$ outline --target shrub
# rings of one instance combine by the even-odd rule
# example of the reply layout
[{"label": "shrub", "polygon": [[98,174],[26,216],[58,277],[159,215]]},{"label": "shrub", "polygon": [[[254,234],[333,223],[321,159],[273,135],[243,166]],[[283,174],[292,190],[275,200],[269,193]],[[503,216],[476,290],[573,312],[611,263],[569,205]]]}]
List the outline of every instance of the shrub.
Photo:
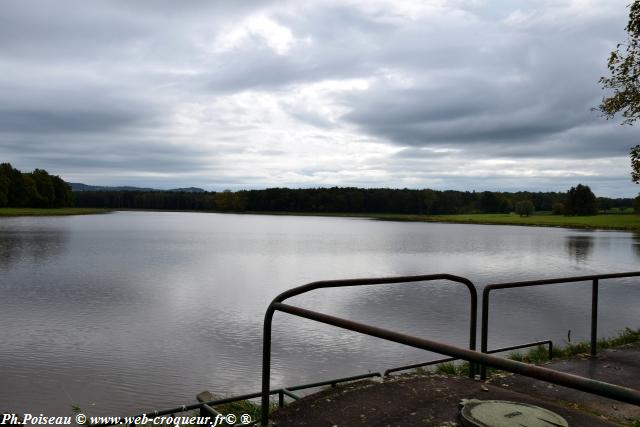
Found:
[{"label": "shrub", "polygon": [[557,202],[552,204],[552,214],[555,215],[563,215],[565,212],[565,207],[563,203],[561,202]]},{"label": "shrub", "polygon": [[597,205],[595,196],[589,187],[578,183],[577,187],[572,187],[567,194],[565,206],[565,214],[570,215],[593,215],[597,213]]},{"label": "shrub", "polygon": [[533,212],[535,208],[533,204],[530,200],[523,200],[525,201],[520,201],[515,204],[515,212],[522,217],[523,216],[528,216]]}]

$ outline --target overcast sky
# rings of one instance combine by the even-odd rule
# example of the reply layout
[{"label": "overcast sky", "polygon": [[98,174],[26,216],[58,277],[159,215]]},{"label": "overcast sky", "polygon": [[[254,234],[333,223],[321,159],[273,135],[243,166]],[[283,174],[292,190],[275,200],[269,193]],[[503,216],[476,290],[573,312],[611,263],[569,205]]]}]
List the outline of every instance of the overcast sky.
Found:
[{"label": "overcast sky", "polygon": [[274,187],[356,186],[474,190],[565,190],[579,183],[590,185],[597,195],[635,197],[640,187],[630,182],[629,148],[639,142],[636,127],[621,126],[619,119],[607,121],[591,110],[604,96],[597,79],[606,73],[607,55],[625,36],[629,0],[505,0],[225,1],[137,1],[1,0],[0,5],[0,158],[25,172],[40,167],[69,181],[98,185],[133,185],[163,188],[196,186],[211,190]]}]

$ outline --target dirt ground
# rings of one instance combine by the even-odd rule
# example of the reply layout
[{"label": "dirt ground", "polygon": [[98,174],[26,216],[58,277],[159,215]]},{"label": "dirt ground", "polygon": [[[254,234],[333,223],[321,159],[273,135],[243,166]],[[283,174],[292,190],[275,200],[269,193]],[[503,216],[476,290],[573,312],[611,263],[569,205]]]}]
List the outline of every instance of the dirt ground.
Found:
[{"label": "dirt ground", "polygon": [[[403,426],[458,426],[458,405],[461,399],[504,400],[528,403],[546,408],[563,416],[572,427],[627,426],[631,420],[640,419],[640,407],[626,404],[524,377],[508,374],[497,374],[486,382],[460,377],[426,373],[388,377],[381,381],[362,381],[323,391],[294,402],[275,412],[271,417],[273,426],[337,427],[352,426],[388,427]],[[640,389],[640,345],[620,349],[603,351],[596,359],[580,358],[552,363],[547,367],[633,388]]]}]

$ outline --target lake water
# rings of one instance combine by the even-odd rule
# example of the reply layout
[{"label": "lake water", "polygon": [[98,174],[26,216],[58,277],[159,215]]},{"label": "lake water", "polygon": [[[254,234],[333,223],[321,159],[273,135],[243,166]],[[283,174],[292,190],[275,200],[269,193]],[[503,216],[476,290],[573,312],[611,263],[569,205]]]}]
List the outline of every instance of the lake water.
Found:
[{"label": "lake water", "polygon": [[[316,280],[441,273],[465,276],[481,287],[495,282],[638,270],[640,258],[640,236],[634,233],[527,227],[388,222],[351,218],[236,215],[197,213],[119,212],[95,217],[0,218],[0,410],[68,416],[74,403],[90,414],[125,415],[193,402],[197,392],[207,389],[219,394],[236,394],[260,390],[262,322],[265,310],[272,298],[284,290]],[[426,286],[412,285],[323,290],[290,300],[302,306],[400,331],[464,346],[468,339],[468,295],[465,287],[442,283]],[[436,355],[278,313],[274,319],[272,386],[276,387],[357,374],[433,359]],[[570,328],[573,341],[589,339],[590,283],[497,292],[492,298],[490,348],[549,338],[562,345]],[[640,328],[640,287],[636,278],[602,282],[600,293],[600,336],[612,335],[626,326]]]}]

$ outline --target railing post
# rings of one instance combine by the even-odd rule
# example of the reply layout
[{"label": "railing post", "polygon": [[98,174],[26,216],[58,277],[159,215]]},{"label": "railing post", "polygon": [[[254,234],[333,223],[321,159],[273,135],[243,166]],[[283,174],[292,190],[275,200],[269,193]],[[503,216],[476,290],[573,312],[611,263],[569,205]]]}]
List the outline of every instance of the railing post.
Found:
[{"label": "railing post", "polygon": [[271,332],[274,309],[271,302],[265,314],[263,333],[263,353],[262,376],[262,387],[261,410],[261,425],[265,427],[268,423],[269,414],[270,386],[270,369],[271,347]]},{"label": "railing post", "polygon": [[[468,287],[470,295],[470,323],[469,346],[469,350],[476,350],[477,330],[477,316],[478,302],[477,291],[474,285],[469,280],[464,284]],[[478,366],[475,362],[469,361],[469,378],[474,378],[476,373],[478,370]]]},{"label": "railing post", "polygon": [[[488,349],[488,327],[489,295],[490,289],[485,288],[483,291],[482,306],[481,336],[481,353],[487,353]],[[482,364],[480,367],[480,376],[482,380],[486,380],[486,365]]]},{"label": "railing post", "polygon": [[597,335],[598,313],[598,294],[599,288],[598,279],[593,279],[592,288],[592,298],[591,321],[591,344],[590,353],[591,357],[596,357],[597,353]]}]

